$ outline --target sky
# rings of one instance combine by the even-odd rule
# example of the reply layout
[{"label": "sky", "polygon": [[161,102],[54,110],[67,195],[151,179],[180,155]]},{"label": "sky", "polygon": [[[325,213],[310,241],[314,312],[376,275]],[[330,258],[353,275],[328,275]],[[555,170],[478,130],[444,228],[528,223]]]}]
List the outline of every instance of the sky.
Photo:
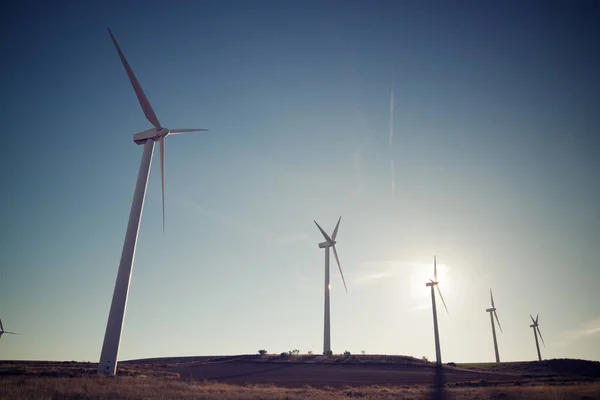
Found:
[{"label": "sky", "polygon": [[323,240],[313,220],[330,233],[341,215],[337,248],[348,287],[346,294],[336,266],[331,266],[331,339],[333,352],[396,354],[435,359],[429,280],[437,254],[440,287],[450,313],[437,306],[443,362],[482,362],[495,360],[488,309],[491,286],[503,332],[497,338],[502,361],[534,360],[537,356],[529,314],[538,315],[545,344],[542,357],[600,360],[600,197],[600,73],[600,6],[594,1],[335,1],[18,2],[2,5],[1,66],[3,144],[0,165],[0,316],[6,330],[21,333],[0,338],[0,359],[98,361],[142,151],[131,135],[149,128],[108,33],[110,26],[161,122],[167,128],[207,128],[211,131],[166,138],[166,226],[163,234],[158,153],[153,160],[140,229],[119,355],[120,360],[169,356],[249,354],[265,348],[270,354],[291,350],[322,352],[324,252],[317,244]]}]

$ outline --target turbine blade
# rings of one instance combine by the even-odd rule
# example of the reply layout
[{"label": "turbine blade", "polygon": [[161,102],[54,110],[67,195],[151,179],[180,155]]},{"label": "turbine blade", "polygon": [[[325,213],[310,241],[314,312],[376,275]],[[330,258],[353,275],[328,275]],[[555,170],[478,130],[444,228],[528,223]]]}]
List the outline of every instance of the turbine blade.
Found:
[{"label": "turbine blade", "polygon": [[490,287],[491,304],[493,309],[494,308],[495,308],[493,297],[492,291]]},{"label": "turbine blade", "polygon": [[208,131],[208,129],[171,129],[173,130],[169,130],[169,135],[173,135],[186,133],[193,132]]},{"label": "turbine blade", "polygon": [[539,326],[537,326],[533,329],[537,329],[538,333],[539,334],[541,339],[544,346],[545,347],[546,347],[545,344],[543,337],[539,328]]},{"label": "turbine blade", "polygon": [[334,255],[338,265],[339,269],[343,282],[343,283],[347,294],[347,288],[343,273],[341,267],[338,255],[334,244],[333,249]]},{"label": "turbine blade", "polygon": [[20,335],[18,333],[12,332],[3,332],[3,334],[11,334]]},{"label": "turbine blade", "polygon": [[116,48],[120,58],[124,66],[130,81],[145,115],[148,120],[155,128],[160,129],[161,127],[160,123],[151,105],[133,72],[110,29],[109,27],[108,31]]},{"label": "turbine blade", "polygon": [[437,281],[437,272],[436,261],[436,257],[434,254],[434,281],[438,282]]},{"label": "turbine blade", "polygon": [[536,322],[530,314],[530,317],[534,325],[536,324]]},{"label": "turbine blade", "polygon": [[535,322],[536,326],[538,324],[539,314],[539,312],[536,316]]},{"label": "turbine blade", "polygon": [[326,240],[331,243],[333,241],[329,236],[320,226],[316,221],[314,221],[316,225]]},{"label": "turbine blade", "polygon": [[341,220],[341,216],[340,216],[337,223],[333,233],[331,237],[333,241],[335,241],[337,234],[339,226]]},{"label": "turbine blade", "polygon": [[165,230],[165,163],[164,165],[165,159],[165,137],[161,137],[159,141],[160,147],[160,161],[162,192],[162,212],[163,234]]},{"label": "turbine blade", "polygon": [[447,313],[449,314],[449,311],[448,310],[445,302],[440,289],[439,286],[440,285],[436,285],[436,287],[438,291],[440,297],[442,301]]},{"label": "turbine blade", "polygon": [[497,315],[496,311],[494,311],[494,315],[498,324],[499,327],[502,333],[503,333],[502,330],[500,322]]},{"label": "turbine blade", "polygon": [[3,329],[4,331],[3,326],[0,318],[0,331],[3,331]]}]

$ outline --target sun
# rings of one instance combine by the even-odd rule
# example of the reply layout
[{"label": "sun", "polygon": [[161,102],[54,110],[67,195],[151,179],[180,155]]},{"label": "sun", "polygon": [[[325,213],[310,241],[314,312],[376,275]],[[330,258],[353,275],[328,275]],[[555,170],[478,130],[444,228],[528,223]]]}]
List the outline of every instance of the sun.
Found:
[{"label": "sun", "polygon": [[[434,265],[433,258],[429,261],[421,260],[413,264],[410,279],[411,294],[417,299],[426,299],[430,297],[430,293],[426,288],[425,284],[434,278]],[[438,258],[436,263],[437,273],[437,280],[444,295],[452,285],[452,268]]]}]

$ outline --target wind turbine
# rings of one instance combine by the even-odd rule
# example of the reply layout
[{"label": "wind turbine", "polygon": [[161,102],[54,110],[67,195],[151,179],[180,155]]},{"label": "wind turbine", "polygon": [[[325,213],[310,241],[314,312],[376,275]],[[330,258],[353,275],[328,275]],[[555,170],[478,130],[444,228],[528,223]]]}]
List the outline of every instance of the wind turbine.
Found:
[{"label": "wind turbine", "polygon": [[491,287],[490,289],[491,305],[492,307],[485,310],[490,314],[490,315],[493,337],[494,346],[496,361],[498,364],[500,361],[499,354],[496,335],[494,320],[494,316],[495,317],[501,331],[502,333],[502,329],[497,315],[492,292]]},{"label": "wind turbine", "polygon": [[325,241],[318,244],[318,246],[325,249],[325,278],[324,295],[325,299],[324,312],[324,347],[323,354],[327,355],[331,351],[330,330],[330,285],[329,262],[330,256],[329,249],[333,247],[333,251],[343,282],[347,294],[347,288],[341,267],[339,259],[335,246],[336,242],[335,240],[341,219],[341,215],[331,237],[323,230],[316,221],[314,221],[320,231],[325,239]]},{"label": "wind turbine", "polygon": [[533,328],[536,345],[537,352],[539,361],[542,361],[540,349],[538,339],[538,333],[540,337],[545,348],[545,344],[540,330],[539,327],[538,318],[539,320],[539,314],[537,314],[535,319],[535,321],[531,315],[530,316],[530,317],[533,323],[530,327]]},{"label": "wind turbine", "polygon": [[4,330],[1,320],[0,318],[0,338],[1,338],[3,334],[13,334],[18,335],[18,333],[5,331]]},{"label": "wind turbine", "polygon": [[436,362],[439,366],[442,364],[440,347],[438,326],[436,305],[434,287],[437,287],[438,292],[441,299],[448,314],[448,310],[440,289],[438,285],[437,277],[436,256],[434,254],[434,279],[426,283],[426,286],[431,288],[432,307],[433,313],[434,334],[435,338],[436,356]]},{"label": "wind turbine", "polygon": [[147,119],[153,126],[153,128],[134,134],[133,141],[139,145],[143,145],[143,153],[140,166],[128,223],[121,257],[105,333],[103,345],[97,372],[103,375],[115,375],[120,341],[136,245],[142,211],[155,142],[158,141],[160,146],[160,159],[162,190],[162,209],[163,231],[164,233],[164,205],[165,183],[164,174],[165,140],[168,135],[180,134],[190,132],[204,131],[208,129],[165,129],[160,123],[153,109],[110,29],[108,29],[110,35],[131,83],[138,100]]}]

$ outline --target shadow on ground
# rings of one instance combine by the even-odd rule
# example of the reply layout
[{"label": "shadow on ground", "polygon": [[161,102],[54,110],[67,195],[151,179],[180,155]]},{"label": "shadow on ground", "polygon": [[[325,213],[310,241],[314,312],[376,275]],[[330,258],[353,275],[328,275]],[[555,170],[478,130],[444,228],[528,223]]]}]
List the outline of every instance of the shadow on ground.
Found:
[{"label": "shadow on ground", "polygon": [[435,373],[433,377],[434,379],[431,392],[428,398],[431,400],[446,400],[445,383],[444,375],[445,373],[444,368],[440,366],[435,369]]}]

